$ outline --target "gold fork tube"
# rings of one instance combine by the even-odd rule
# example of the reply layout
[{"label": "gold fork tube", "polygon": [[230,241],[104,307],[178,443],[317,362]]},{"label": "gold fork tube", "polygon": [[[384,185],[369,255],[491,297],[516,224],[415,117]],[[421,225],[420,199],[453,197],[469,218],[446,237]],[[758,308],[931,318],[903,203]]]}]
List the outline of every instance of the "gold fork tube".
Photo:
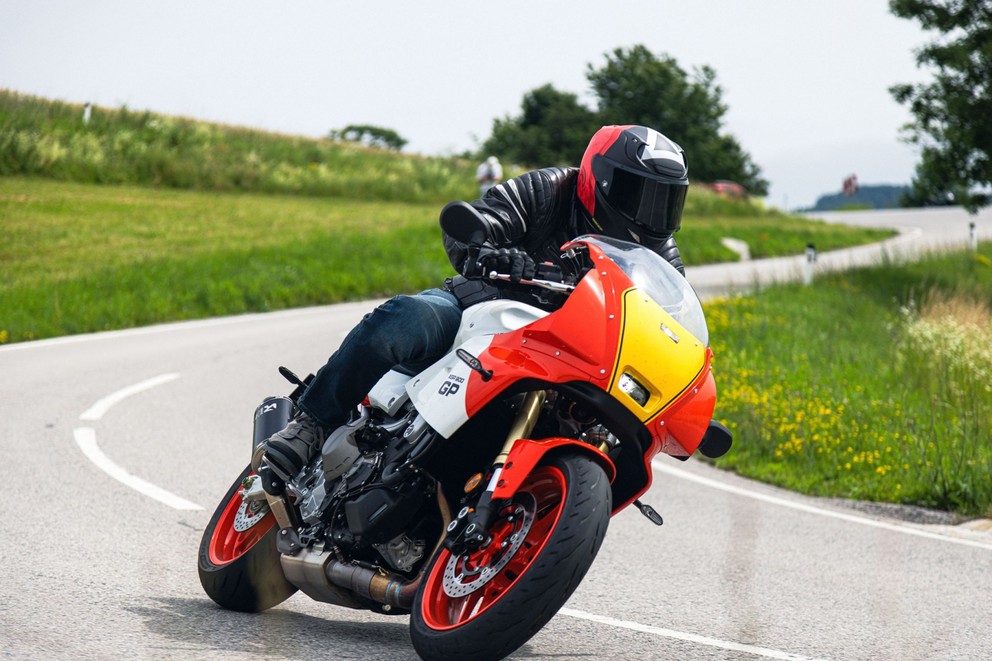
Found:
[{"label": "gold fork tube", "polygon": [[528,438],[536,425],[542,407],[546,399],[547,392],[543,390],[528,392],[512,425],[502,449],[494,463],[499,466],[504,463],[515,441],[522,438]]}]

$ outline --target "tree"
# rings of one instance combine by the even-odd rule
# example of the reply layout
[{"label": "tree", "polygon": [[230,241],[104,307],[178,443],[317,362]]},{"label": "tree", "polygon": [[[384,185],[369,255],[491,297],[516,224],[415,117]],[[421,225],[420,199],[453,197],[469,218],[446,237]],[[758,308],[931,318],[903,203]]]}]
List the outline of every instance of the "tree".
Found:
[{"label": "tree", "polygon": [[707,65],[696,69],[691,77],[672,57],[663,54],[657,57],[641,44],[626,50],[618,48],[608,55],[606,64],[598,69],[588,64],[587,77],[599,101],[599,116],[604,124],[640,124],[660,130],[685,149],[691,178],[703,181],[730,179],[743,185],[756,195],[767,195],[769,183],[760,177],[760,170],[734,137],[719,133],[727,107],[722,101],[722,90],[716,83],[716,72]]},{"label": "tree", "polygon": [[942,198],[951,193],[972,214],[989,202],[989,188],[992,183],[992,35],[992,0],[890,0],[890,9],[898,17],[919,20],[924,30],[940,33],[937,39],[916,51],[916,60],[919,67],[932,67],[936,70],[933,82],[925,84],[898,84],[889,89],[898,103],[907,104],[915,120],[904,127],[909,141],[921,145],[921,160],[916,169],[911,198],[917,202]]},{"label": "tree", "polygon": [[517,117],[508,117],[494,120],[492,135],[483,145],[483,151],[487,154],[496,154],[505,160],[540,166],[578,164],[589,138],[599,126],[596,114],[579,103],[575,94],[558,91],[550,83],[525,94],[521,106],[522,114]]},{"label": "tree", "polygon": [[532,166],[577,165],[590,137],[600,126],[610,124],[639,124],[658,129],[681,145],[686,151],[690,166],[690,178],[702,181],[729,179],[736,181],[758,195],[767,195],[768,182],[760,177],[760,171],[734,137],[719,133],[726,110],[714,70],[705,66],[697,70],[692,78],[670,56],[654,56],[645,46],[638,45],[628,50],[618,49],[607,55],[607,64],[598,69],[588,65],[587,77],[598,100],[597,110],[591,110],[580,104],[575,94],[558,91],[549,84],[531,91],[524,96],[521,116],[494,120],[492,136],[483,146],[484,151]]},{"label": "tree", "polygon": [[328,134],[329,139],[360,143],[371,146],[399,151],[409,142],[400,136],[397,132],[391,129],[369,125],[349,125],[339,131],[334,129]]}]

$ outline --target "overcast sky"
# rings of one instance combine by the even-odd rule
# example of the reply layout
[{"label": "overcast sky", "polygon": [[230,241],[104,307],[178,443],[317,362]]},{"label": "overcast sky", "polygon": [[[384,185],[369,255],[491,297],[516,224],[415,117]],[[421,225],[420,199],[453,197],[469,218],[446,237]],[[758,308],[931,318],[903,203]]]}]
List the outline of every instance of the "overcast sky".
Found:
[{"label": "overcast sky", "polygon": [[843,177],[855,172],[863,184],[910,182],[916,160],[916,150],[900,141],[900,128],[911,117],[886,91],[893,84],[928,79],[915,65],[913,50],[929,40],[916,23],[891,16],[886,0],[505,0],[488,4],[466,0],[323,0],[168,0],[0,0],[0,87],[68,101],[155,111],[316,137],[349,124],[373,124],[394,129],[409,141],[407,151],[441,155],[477,147],[490,133],[493,118],[518,114],[523,94],[548,82],[592,105],[586,66],[602,67],[607,51],[639,44],[674,57],[685,70],[706,64],[715,69],[728,109],[724,130],[736,136],[772,184],[768,203],[789,208],[812,205],[820,194],[839,191]]}]

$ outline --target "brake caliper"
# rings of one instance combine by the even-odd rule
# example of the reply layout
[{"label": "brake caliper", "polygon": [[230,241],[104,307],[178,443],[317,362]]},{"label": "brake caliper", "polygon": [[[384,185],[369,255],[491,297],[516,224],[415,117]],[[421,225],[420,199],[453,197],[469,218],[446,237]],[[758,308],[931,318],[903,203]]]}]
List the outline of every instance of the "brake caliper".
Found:
[{"label": "brake caliper", "polygon": [[249,529],[261,520],[270,510],[265,497],[261,482],[256,475],[250,475],[245,478],[239,491],[242,501],[237,512],[233,526],[237,532],[243,532]]}]

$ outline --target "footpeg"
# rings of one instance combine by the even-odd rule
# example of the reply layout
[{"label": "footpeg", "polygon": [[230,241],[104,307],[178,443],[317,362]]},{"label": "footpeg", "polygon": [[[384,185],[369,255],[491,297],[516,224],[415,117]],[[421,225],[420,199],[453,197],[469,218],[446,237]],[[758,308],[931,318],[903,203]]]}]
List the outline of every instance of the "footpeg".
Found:
[{"label": "footpeg", "polygon": [[284,366],[280,366],[279,369],[280,374],[288,381],[292,384],[299,386],[304,386],[305,382],[299,378],[296,374]]},{"label": "footpeg", "polygon": [[295,403],[313,380],[315,378],[313,374],[309,374],[305,379],[300,379],[294,372],[283,366],[279,366],[279,373],[288,381],[296,387],[289,396],[290,400]]},{"label": "footpeg", "polygon": [[649,505],[645,504],[638,500],[635,500],[633,504],[639,509],[639,511],[653,523],[658,526],[663,526],[663,519],[654,508]]}]

